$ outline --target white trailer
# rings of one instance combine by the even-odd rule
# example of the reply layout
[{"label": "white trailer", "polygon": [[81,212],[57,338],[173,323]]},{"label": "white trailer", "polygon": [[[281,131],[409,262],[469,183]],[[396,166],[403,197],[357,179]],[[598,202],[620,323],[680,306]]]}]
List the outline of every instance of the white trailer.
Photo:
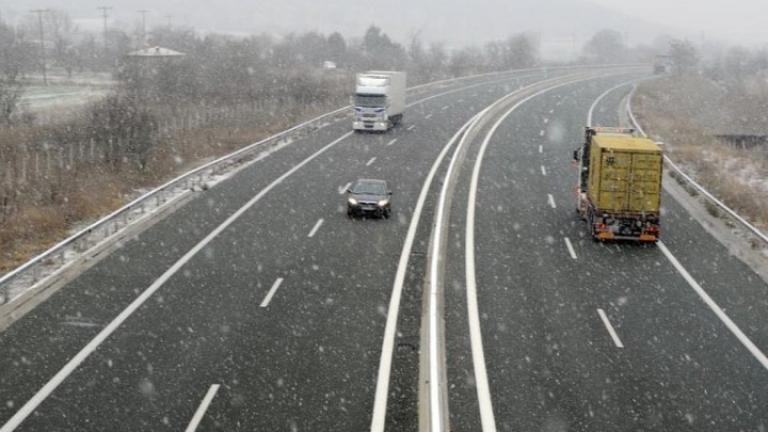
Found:
[{"label": "white trailer", "polygon": [[398,71],[370,71],[357,75],[353,107],[354,113],[353,130],[385,131],[399,123],[402,119],[405,107],[406,73]]}]

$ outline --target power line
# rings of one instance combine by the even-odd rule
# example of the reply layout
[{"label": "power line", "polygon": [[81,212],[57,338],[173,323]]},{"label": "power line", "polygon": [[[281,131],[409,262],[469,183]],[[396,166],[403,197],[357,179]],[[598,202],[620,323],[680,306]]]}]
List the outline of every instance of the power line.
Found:
[{"label": "power line", "polygon": [[39,28],[40,44],[41,68],[44,85],[48,84],[47,78],[46,63],[45,41],[44,37],[43,14],[49,11],[47,9],[37,9],[29,11],[38,15]]},{"label": "power line", "polygon": [[109,16],[108,13],[113,7],[109,7],[103,6],[96,9],[103,11],[102,12],[103,23],[104,53],[106,58],[108,51],[108,35],[107,20]]},{"label": "power line", "polygon": [[147,40],[146,39],[146,16],[149,11],[144,9],[136,11],[141,14],[142,18],[142,29],[141,44],[140,48],[142,48],[147,45],[146,44]]}]

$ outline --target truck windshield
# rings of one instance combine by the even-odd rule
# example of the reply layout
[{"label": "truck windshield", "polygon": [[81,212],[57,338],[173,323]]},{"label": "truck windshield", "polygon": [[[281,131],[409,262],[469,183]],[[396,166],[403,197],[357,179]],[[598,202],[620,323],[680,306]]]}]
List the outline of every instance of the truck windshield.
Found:
[{"label": "truck windshield", "polygon": [[386,97],[382,95],[356,94],[355,99],[355,106],[360,107],[367,107],[371,108],[376,107],[386,107]]}]

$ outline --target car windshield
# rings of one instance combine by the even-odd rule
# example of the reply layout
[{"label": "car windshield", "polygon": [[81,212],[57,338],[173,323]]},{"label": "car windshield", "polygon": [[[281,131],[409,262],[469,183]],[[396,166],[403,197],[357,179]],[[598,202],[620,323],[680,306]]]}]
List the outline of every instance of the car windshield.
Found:
[{"label": "car windshield", "polygon": [[381,195],[386,195],[386,187],[383,183],[379,182],[362,181],[357,183],[356,183],[352,190],[353,194]]},{"label": "car windshield", "polygon": [[386,104],[386,97],[381,95],[357,94],[355,97],[355,105],[359,107],[364,107],[373,108],[384,107]]}]

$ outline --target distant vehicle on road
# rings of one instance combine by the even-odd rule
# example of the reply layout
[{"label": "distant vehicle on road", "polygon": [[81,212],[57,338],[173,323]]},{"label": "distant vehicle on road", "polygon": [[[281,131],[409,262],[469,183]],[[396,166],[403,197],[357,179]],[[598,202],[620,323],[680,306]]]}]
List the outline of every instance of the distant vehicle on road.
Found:
[{"label": "distant vehicle on road", "polygon": [[378,217],[389,218],[391,213],[391,197],[392,193],[389,188],[386,181],[373,179],[358,179],[347,191],[347,213],[348,217],[371,215]]},{"label": "distant vehicle on road", "polygon": [[663,160],[661,148],[651,140],[635,136],[632,128],[595,128],[587,127],[583,146],[574,151],[574,160],[578,161],[580,172],[577,211],[588,223],[592,237],[597,240],[637,240],[643,242],[657,242],[660,232],[659,219]]},{"label": "distant vehicle on road", "polygon": [[353,130],[384,131],[399,124],[402,119],[405,107],[406,73],[397,71],[370,71],[357,75],[354,99],[354,111]]}]

